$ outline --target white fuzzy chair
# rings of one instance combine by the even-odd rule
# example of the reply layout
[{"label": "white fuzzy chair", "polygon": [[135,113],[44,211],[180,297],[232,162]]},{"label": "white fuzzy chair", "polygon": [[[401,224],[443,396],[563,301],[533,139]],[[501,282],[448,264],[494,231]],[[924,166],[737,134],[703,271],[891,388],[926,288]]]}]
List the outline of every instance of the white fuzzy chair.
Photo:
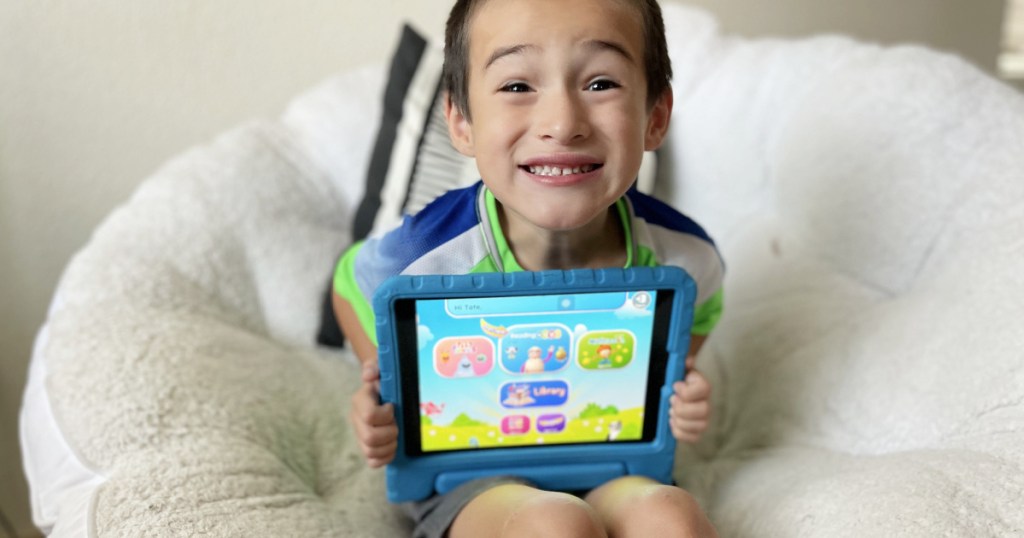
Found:
[{"label": "white fuzzy chair", "polygon": [[[712,19],[699,11],[665,6],[677,90],[674,126],[659,169],[658,194],[703,222],[718,242],[728,264],[726,314],[698,362],[714,384],[714,425],[700,445],[680,449],[677,479],[699,498],[724,536],[1024,536],[1024,97],[954,57],[915,47],[881,48],[838,37],[750,42],[720,35]],[[365,468],[351,438],[345,412],[359,374],[351,356],[313,346],[323,284],[337,253],[347,244],[377,123],[384,69],[371,68],[340,75],[296,100],[280,120],[246,125],[176,159],[143,183],[131,200],[113,213],[68,267],[38,339],[22,414],[22,439],[36,522],[55,536],[400,536],[408,527],[398,511],[384,502],[381,473]]]}]

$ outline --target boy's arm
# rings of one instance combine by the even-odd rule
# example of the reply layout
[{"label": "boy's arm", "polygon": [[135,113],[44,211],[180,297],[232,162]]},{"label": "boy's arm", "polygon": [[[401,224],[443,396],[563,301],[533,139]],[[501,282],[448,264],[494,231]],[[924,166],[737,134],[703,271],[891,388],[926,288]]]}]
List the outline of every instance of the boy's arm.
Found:
[{"label": "boy's arm", "polygon": [[332,292],[332,305],[341,328],[362,365],[362,386],[353,394],[350,418],[362,451],[369,467],[380,467],[390,462],[396,453],[398,432],[393,405],[389,403],[381,405],[379,401],[379,373],[376,348],[362,327],[351,304],[335,292]]},{"label": "boy's arm", "polygon": [[377,356],[376,346],[374,345],[359,321],[354,309],[348,301],[340,296],[336,291],[332,291],[332,304],[336,318],[344,335],[348,340],[357,357],[364,366],[368,363],[376,364]]},{"label": "boy's arm", "polygon": [[689,348],[685,362],[686,368],[688,370],[694,367],[696,356],[706,340],[708,335],[691,334]]}]

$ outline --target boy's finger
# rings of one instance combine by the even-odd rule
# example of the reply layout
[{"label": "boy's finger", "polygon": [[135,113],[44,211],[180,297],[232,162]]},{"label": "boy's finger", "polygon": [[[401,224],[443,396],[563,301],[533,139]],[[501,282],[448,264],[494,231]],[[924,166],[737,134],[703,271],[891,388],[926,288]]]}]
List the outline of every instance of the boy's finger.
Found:
[{"label": "boy's finger", "polygon": [[358,422],[372,426],[383,426],[394,422],[394,417],[393,404],[380,405],[375,390],[370,386],[363,386],[352,399],[352,404],[351,413],[354,419]]},{"label": "boy's finger", "polygon": [[681,383],[674,384],[675,392],[685,401],[692,401],[706,399],[710,396],[711,390],[711,385],[703,375],[698,370],[692,370]]},{"label": "boy's finger", "polygon": [[361,375],[362,380],[364,383],[368,383],[379,380],[380,374],[378,366],[372,362],[367,362],[363,364]]},{"label": "boy's finger", "polygon": [[396,443],[398,436],[397,424],[392,423],[384,426],[371,426],[367,428],[362,438],[363,443],[369,447],[381,447]]},{"label": "boy's finger", "polygon": [[389,447],[392,449],[398,445],[398,427],[376,427],[368,429],[365,435],[360,441],[363,453],[370,457],[380,457],[386,454]]},{"label": "boy's finger", "polygon": [[681,431],[673,429],[672,433],[675,438],[680,442],[691,444],[697,443],[700,439],[701,435],[685,431]]},{"label": "boy's finger", "polygon": [[394,458],[394,453],[389,456],[380,458],[367,458],[367,465],[372,468],[377,468],[382,467],[391,462]]},{"label": "boy's finger", "polygon": [[383,449],[369,454],[364,448],[364,456],[366,459],[368,466],[372,468],[380,467],[385,465],[393,460],[397,449],[397,444],[387,449]]},{"label": "boy's finger", "polygon": [[393,424],[389,426],[378,427],[372,426],[358,420],[353,419],[352,424],[358,444],[365,457],[379,457],[385,454],[379,449],[397,444],[398,433],[397,426]]},{"label": "boy's finger", "polygon": [[673,419],[670,421],[671,427],[674,431],[696,435],[700,435],[708,428],[708,421],[698,421],[678,419]]},{"label": "boy's finger", "polygon": [[382,405],[377,405],[368,409],[363,416],[366,424],[375,427],[389,426],[395,424],[394,411],[393,405],[389,403]]},{"label": "boy's finger", "polygon": [[358,410],[362,412],[368,408],[380,406],[379,399],[379,393],[374,385],[370,384],[364,383],[357,390],[353,395],[351,399],[353,410]]},{"label": "boy's finger", "polygon": [[690,443],[696,443],[701,437],[705,428],[701,428],[689,425],[683,422],[677,421],[670,421],[670,429],[673,435],[677,440]]},{"label": "boy's finger", "polygon": [[682,403],[670,409],[670,415],[673,419],[692,420],[701,420],[705,421],[710,417],[711,413],[710,403],[706,400]]},{"label": "boy's finger", "polygon": [[378,445],[359,442],[360,448],[365,458],[369,459],[371,458],[378,459],[389,458],[396,451],[397,445],[397,441]]}]

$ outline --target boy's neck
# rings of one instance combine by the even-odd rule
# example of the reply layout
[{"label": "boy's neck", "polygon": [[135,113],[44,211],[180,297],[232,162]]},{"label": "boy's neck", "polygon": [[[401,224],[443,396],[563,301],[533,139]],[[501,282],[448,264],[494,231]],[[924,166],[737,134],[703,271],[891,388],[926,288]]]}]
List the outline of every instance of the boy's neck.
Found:
[{"label": "boy's neck", "polygon": [[511,213],[498,202],[499,221],[510,249],[523,270],[549,270],[558,269],[624,267],[627,261],[627,251],[623,226],[615,205],[584,226],[575,230],[553,231],[538,227]]}]

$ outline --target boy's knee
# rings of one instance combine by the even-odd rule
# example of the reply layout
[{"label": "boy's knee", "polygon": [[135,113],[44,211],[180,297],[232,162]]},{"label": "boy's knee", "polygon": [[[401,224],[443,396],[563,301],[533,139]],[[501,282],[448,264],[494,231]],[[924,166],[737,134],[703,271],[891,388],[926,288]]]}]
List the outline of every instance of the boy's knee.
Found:
[{"label": "boy's knee", "polygon": [[623,536],[650,536],[649,532],[659,530],[663,532],[673,529],[666,535],[679,536],[708,537],[717,535],[712,525],[693,496],[681,488],[658,484],[643,487],[641,491],[622,499],[624,503],[615,510],[621,516],[625,516],[618,526],[625,523],[629,531],[615,534]]},{"label": "boy's knee", "polygon": [[686,491],[678,487],[661,484],[645,486],[643,492],[636,495],[632,498],[633,508],[645,512],[659,513],[667,509],[672,508],[677,509],[681,508],[686,511],[699,508],[694,498]]},{"label": "boy's knee", "polygon": [[587,538],[605,537],[606,533],[598,515],[589,504],[577,497],[563,493],[542,491],[523,501],[509,517],[502,534],[506,536],[513,536]]}]

